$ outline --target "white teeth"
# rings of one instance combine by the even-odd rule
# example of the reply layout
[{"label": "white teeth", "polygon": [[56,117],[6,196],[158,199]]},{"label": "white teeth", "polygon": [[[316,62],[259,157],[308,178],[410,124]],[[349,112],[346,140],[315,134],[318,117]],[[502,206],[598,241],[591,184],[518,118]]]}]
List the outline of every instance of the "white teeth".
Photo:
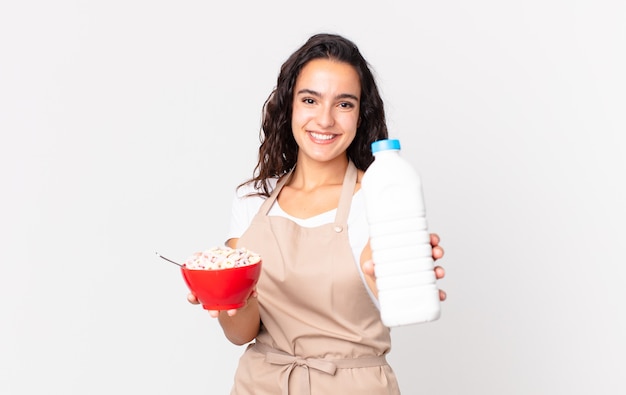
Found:
[{"label": "white teeth", "polygon": [[335,136],[331,134],[321,134],[310,132],[311,136],[315,139],[322,140],[329,140],[333,138]]}]

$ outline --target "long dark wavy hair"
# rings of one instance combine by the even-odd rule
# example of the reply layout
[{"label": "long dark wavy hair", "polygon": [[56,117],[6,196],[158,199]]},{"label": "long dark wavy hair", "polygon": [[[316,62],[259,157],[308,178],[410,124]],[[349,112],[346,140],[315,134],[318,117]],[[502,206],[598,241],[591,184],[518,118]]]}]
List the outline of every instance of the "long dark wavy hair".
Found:
[{"label": "long dark wavy hair", "polygon": [[293,108],[293,90],[298,76],[305,65],[312,60],[322,58],[346,63],[352,65],[359,75],[361,87],[360,108],[360,119],[355,138],[347,150],[347,155],[358,169],[365,170],[374,160],[370,146],[372,142],[388,137],[383,101],[380,95],[372,72],[369,65],[353,42],[341,36],[333,34],[317,34],[310,37],[304,45],[291,55],[281,67],[276,86],[265,102],[263,108],[258,161],[253,173],[253,178],[241,184],[242,185],[252,182],[259,195],[268,197],[272,191],[268,179],[283,176],[295,166],[298,154],[298,147],[292,133],[291,121]]}]

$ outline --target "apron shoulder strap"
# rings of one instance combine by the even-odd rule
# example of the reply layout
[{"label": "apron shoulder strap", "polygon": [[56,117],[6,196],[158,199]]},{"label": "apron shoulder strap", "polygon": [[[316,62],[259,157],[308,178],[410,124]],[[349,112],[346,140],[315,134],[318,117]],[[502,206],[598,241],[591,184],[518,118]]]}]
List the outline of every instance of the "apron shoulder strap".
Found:
[{"label": "apron shoulder strap", "polygon": [[291,171],[278,180],[276,185],[274,189],[268,198],[264,201],[259,210],[259,213],[263,215],[267,215],[272,206],[281,190],[293,173],[293,168]]},{"label": "apron shoulder strap", "polygon": [[357,179],[357,171],[356,167],[352,161],[349,161],[343,183],[342,189],[336,214],[335,220],[335,224],[339,226],[346,226]]}]

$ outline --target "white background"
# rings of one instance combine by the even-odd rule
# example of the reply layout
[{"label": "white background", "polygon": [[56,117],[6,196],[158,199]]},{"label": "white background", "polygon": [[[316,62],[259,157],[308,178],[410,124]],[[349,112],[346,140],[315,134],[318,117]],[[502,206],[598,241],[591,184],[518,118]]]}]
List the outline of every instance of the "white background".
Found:
[{"label": "white background", "polygon": [[394,329],[390,359],[405,394],[623,394],[626,347],[625,226],[626,3],[622,1],[453,1],[405,3],[354,1],[281,2],[147,1],[131,0],[98,2],[66,1],[4,1],[0,7],[0,259],[0,394],[227,394],[241,349],[228,343],[215,320],[185,300],[187,291],[177,267],[155,258],[155,251],[181,261],[194,251],[223,243],[234,186],[251,175],[256,159],[261,105],[272,89],[281,63],[314,32],[337,32],[355,41],[374,68],[386,106],[391,136],[402,139],[403,153],[418,167],[424,181],[430,228],[442,236],[447,276],[439,285],[450,294],[436,323]]}]

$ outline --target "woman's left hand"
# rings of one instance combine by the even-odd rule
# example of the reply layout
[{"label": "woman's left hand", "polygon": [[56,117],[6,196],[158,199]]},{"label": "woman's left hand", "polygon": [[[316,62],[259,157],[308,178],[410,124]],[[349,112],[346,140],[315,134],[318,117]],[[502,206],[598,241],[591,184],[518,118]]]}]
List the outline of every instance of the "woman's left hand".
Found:
[{"label": "woman's left hand", "polygon": [[[432,256],[435,261],[439,260],[444,256],[444,252],[443,248],[439,245],[440,241],[440,237],[437,234],[433,233],[429,235],[432,248]],[[362,269],[364,273],[371,278],[375,278],[375,265],[372,260],[368,260],[362,263]],[[441,279],[445,277],[445,271],[443,267],[437,265],[434,268],[435,274],[437,279]],[[447,296],[446,292],[440,289],[439,292],[439,296],[441,301],[445,300]]]},{"label": "woman's left hand", "polygon": [[[432,249],[432,255],[434,260],[436,261],[444,256],[444,252],[443,248],[439,245],[440,239],[438,235],[434,233],[430,234],[430,238]],[[445,271],[443,267],[437,265],[434,269],[437,280],[445,277]],[[445,300],[447,296],[446,292],[440,289],[439,292],[439,296],[441,301]]]}]

